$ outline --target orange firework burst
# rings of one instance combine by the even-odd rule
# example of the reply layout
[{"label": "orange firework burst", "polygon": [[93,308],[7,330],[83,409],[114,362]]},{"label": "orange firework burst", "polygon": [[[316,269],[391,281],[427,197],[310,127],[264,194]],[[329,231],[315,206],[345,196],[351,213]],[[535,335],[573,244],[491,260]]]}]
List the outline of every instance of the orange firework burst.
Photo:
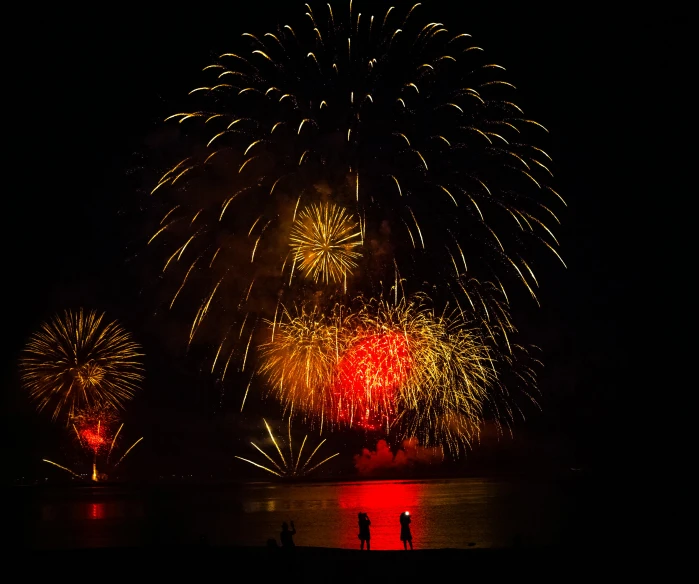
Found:
[{"label": "orange firework burst", "polygon": [[259,371],[268,379],[285,409],[310,412],[323,423],[324,418],[334,419],[334,396],[328,390],[328,380],[332,378],[339,348],[338,343],[342,341],[339,335],[340,326],[336,315],[326,316],[314,306],[307,311],[304,307],[294,315],[285,308],[278,322],[271,323],[270,340],[259,347],[262,360]]}]

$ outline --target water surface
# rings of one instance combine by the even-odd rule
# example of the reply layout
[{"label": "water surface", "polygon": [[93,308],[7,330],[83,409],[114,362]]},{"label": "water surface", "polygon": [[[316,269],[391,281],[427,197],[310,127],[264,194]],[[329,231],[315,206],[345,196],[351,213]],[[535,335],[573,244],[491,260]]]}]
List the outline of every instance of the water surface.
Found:
[{"label": "water surface", "polygon": [[346,482],[293,484],[259,483],[240,485],[119,487],[107,486],[27,489],[17,509],[23,546],[38,549],[52,549],[206,543],[213,545],[264,545],[269,538],[279,539],[281,522],[293,520],[297,528],[296,543],[303,546],[359,548],[357,513],[367,512],[371,520],[372,549],[401,549],[399,515],[406,510],[411,513],[413,542],[416,549],[509,547],[516,541],[527,546],[546,546],[563,542],[577,527],[571,522],[582,501],[569,481],[525,481],[467,478],[462,479]]}]

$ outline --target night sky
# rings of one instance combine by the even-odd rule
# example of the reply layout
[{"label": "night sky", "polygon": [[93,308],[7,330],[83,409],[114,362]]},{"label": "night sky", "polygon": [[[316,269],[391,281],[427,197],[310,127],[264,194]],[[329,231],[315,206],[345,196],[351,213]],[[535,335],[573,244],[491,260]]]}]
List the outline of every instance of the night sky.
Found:
[{"label": "night sky", "polygon": [[[33,27],[17,61],[17,83],[26,99],[4,117],[22,118],[16,152],[15,185],[6,184],[5,294],[3,373],[3,472],[9,480],[48,475],[39,459],[66,460],[68,439],[45,415],[37,415],[18,386],[17,359],[30,334],[57,311],[81,306],[105,311],[131,331],[146,352],[146,383],[123,416],[128,437],[145,436],[142,449],[129,460],[129,476],[193,475],[206,478],[260,477],[263,473],[234,460],[232,455],[253,456],[247,440],[262,439],[261,414],[278,421],[280,409],[272,402],[239,416],[240,387],[226,387],[224,394],[196,357],[183,355],[187,339],[173,337],[166,318],[154,314],[152,291],[157,269],[149,266],[139,247],[147,217],[139,214],[137,188],[143,186],[143,157],[149,138],[201,80],[200,71],[221,53],[239,49],[241,32],[261,33],[303,14],[303,2],[292,2],[279,13],[262,3],[248,3],[240,9],[205,9],[202,4],[155,14],[138,8],[108,12],[101,6],[92,12],[55,11]],[[635,24],[626,17],[573,13],[568,6],[552,11],[510,10],[495,4],[454,8],[455,2],[432,2],[423,11],[455,32],[469,32],[517,88],[517,102],[528,115],[550,129],[550,143],[540,143],[554,159],[555,188],[569,202],[557,234],[568,270],[559,265],[539,274],[541,309],[532,301],[516,303],[512,312],[525,340],[542,347],[545,366],[540,378],[542,412],[531,408],[514,429],[514,438],[493,439],[488,433],[468,457],[424,472],[458,473],[527,470],[606,469],[616,464],[627,440],[630,344],[628,329],[630,257],[635,246],[628,215],[630,179],[635,163],[628,145],[633,116],[625,114],[636,67],[619,65],[633,52],[629,39]],[[356,476],[351,456],[376,445],[376,438],[336,432],[328,436],[327,453],[337,449],[343,454],[327,466],[330,476]]]}]

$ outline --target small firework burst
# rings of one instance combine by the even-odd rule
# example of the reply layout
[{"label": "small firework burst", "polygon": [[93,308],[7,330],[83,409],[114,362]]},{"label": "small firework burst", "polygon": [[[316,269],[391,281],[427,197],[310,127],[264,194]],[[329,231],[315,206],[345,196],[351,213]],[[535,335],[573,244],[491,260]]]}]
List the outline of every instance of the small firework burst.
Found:
[{"label": "small firework burst", "polygon": [[[267,421],[263,419],[266,428],[272,442],[279,456],[279,460],[276,460],[253,442],[251,442],[252,446],[260,452],[272,465],[273,469],[255,462],[239,456],[234,457],[246,462],[277,476],[284,478],[290,478],[306,476],[326,462],[340,454],[335,453],[312,466],[310,466],[312,460],[317,452],[326,440],[324,439],[319,443],[307,458],[303,459],[303,452],[308,436],[305,436],[297,453],[294,453],[291,435],[291,418],[289,418],[288,429],[288,457],[284,455],[283,451],[273,433]],[[287,446],[282,443],[282,446]]]},{"label": "small firework burst", "polygon": [[[121,455],[116,463],[112,464],[112,456],[124,425],[122,422],[114,432],[114,427],[120,422],[117,413],[111,406],[90,406],[77,411],[71,418],[71,426],[80,449],[91,459],[92,469],[91,480],[95,482],[106,480],[108,476],[104,469],[114,471],[136,445],[142,441],[142,437],[137,440]],[[78,478],[82,478],[80,474],[66,467],[44,458],[43,461],[68,472]]]},{"label": "small firework burst", "polygon": [[346,281],[348,275],[357,265],[356,261],[361,255],[357,249],[361,244],[361,232],[351,214],[341,207],[326,203],[319,205],[313,205],[303,210],[294,223],[290,235],[290,245],[294,260],[303,274],[315,282],[321,281],[325,283]]}]

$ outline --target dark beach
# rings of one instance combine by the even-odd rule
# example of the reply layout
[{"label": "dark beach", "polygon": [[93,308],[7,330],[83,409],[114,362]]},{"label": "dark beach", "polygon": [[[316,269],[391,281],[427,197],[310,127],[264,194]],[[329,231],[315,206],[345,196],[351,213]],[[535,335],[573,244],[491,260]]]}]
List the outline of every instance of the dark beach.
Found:
[{"label": "dark beach", "polygon": [[159,580],[172,578],[217,576],[236,581],[239,576],[260,581],[285,580],[309,582],[358,581],[412,581],[462,576],[466,578],[481,576],[493,577],[554,576],[569,580],[604,567],[607,575],[619,565],[609,550],[592,547],[576,549],[559,547],[544,548],[448,549],[362,552],[358,550],[298,546],[291,551],[269,550],[264,547],[210,547],[204,545],[188,547],[143,548],[113,548],[24,552],[12,558],[49,575],[59,566],[66,566],[81,572],[116,578],[132,578],[157,576]]}]

